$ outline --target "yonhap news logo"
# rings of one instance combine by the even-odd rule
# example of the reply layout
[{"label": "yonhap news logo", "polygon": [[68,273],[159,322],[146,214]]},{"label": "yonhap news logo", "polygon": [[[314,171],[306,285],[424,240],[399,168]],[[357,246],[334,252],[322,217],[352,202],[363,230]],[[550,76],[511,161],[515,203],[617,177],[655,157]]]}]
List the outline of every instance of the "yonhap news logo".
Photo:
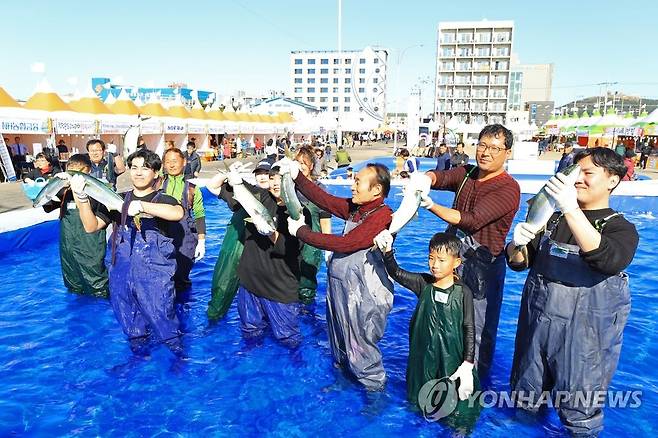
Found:
[{"label": "yonhap news logo", "polygon": [[[481,408],[516,408],[537,409],[543,406],[552,407],[558,409],[562,406],[572,408],[616,408],[620,409],[631,408],[639,408],[642,404],[642,390],[574,391],[545,391],[541,392],[527,391],[499,391],[487,390],[485,391],[475,391],[465,402],[470,409],[478,404]],[[441,379],[434,379],[427,382],[421,387],[418,396],[418,403],[426,420],[431,422],[435,422],[452,414],[456,408],[459,401],[456,384],[446,377]]]}]

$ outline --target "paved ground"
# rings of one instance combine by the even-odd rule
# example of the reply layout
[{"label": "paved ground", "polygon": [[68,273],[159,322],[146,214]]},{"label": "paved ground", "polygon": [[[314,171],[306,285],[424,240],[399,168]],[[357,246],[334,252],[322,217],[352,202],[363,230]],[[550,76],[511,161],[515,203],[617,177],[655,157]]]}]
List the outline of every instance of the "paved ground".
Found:
[{"label": "paved ground", "polygon": [[[21,187],[20,183],[15,182],[11,183],[0,183],[0,213],[31,207],[31,201],[25,196]],[[358,162],[372,157],[386,155],[390,154],[392,150],[392,143],[374,143],[370,146],[357,146],[353,148],[348,148],[348,152],[352,158],[352,162]],[[224,162],[219,161],[211,162],[203,162],[201,178],[208,178],[214,175],[216,171],[226,169],[224,164],[229,165],[236,160],[227,160]],[[119,177],[118,186],[120,191],[127,189],[130,185],[127,172]],[[549,152],[542,155],[540,159],[545,160],[559,160],[561,154],[557,152]],[[648,176],[653,179],[658,179],[658,170],[645,170],[637,172]],[[474,157],[474,152],[473,147],[467,147],[465,151],[469,156]],[[335,161],[331,161],[328,167],[335,167]],[[245,161],[255,161],[256,159],[252,157]]]}]

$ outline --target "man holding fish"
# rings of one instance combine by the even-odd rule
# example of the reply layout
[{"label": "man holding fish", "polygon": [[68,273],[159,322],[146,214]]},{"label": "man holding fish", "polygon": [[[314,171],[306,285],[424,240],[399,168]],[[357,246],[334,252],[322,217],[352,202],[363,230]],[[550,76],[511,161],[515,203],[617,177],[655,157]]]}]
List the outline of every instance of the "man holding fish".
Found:
[{"label": "man holding fish", "polygon": [[611,149],[596,147],[575,154],[574,165],[555,175],[533,199],[526,220],[515,227],[513,240],[506,248],[510,268],[519,271],[531,267],[522,294],[511,377],[511,391],[523,392],[528,404],[521,407],[535,412],[538,408],[537,403],[543,391],[551,391],[552,402],[566,428],[575,436],[598,435],[603,428],[603,412],[599,402],[601,393],[605,396],[619,359],[623,333],[630,309],[630,294],[627,274],[622,271],[632,262],[639,239],[635,226],[609,207],[609,197],[627,171],[622,158]]},{"label": "man holding fish", "polygon": [[[513,136],[511,131],[499,124],[488,125],[480,132],[476,152],[477,166],[467,165],[444,171],[436,170],[421,174],[413,174],[406,190],[415,190],[423,195],[422,206],[449,224],[446,231],[457,236],[462,242],[461,254],[462,264],[457,271],[463,282],[472,290],[474,297],[476,348],[476,362],[479,374],[483,380],[488,374],[493,357],[500,314],[506,269],[504,249],[506,236],[510,229],[520,201],[520,186],[504,169],[505,162],[511,155]],[[437,190],[448,190],[456,193],[452,207],[448,208],[434,203],[427,195],[430,187]]]},{"label": "man holding fish", "polygon": [[380,252],[371,250],[374,237],[391,223],[391,209],[383,203],[390,190],[390,173],[385,166],[378,164],[369,164],[356,175],[352,188],[352,197],[347,199],[336,197],[327,193],[302,174],[299,162],[283,159],[280,163],[293,179],[298,190],[309,200],[322,209],[346,221],[343,236],[337,236],[314,231],[301,220],[289,219],[289,231],[302,241],[315,247],[334,252],[328,263],[327,318],[330,344],[333,357],[338,366],[346,368],[369,392],[382,390],[386,381],[386,374],[382,362],[382,356],[377,344],[382,339],[393,300],[393,285],[387,276]]}]

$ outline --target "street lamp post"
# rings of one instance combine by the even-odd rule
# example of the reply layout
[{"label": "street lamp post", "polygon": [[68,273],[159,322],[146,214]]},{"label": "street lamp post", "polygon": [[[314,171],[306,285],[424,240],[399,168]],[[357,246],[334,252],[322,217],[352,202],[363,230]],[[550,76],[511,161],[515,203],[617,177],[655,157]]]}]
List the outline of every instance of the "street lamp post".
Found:
[{"label": "street lamp post", "polygon": [[399,87],[400,67],[402,59],[406,51],[409,49],[417,47],[423,47],[423,44],[416,44],[407,47],[398,53],[396,69],[395,93],[396,93],[398,107],[395,114],[396,128],[394,134],[394,154],[397,152],[398,146],[399,114],[399,105],[401,100],[398,95],[399,91]]},{"label": "street lamp post", "polygon": [[[341,74],[343,71],[342,46],[342,0],[338,0],[338,11],[337,34],[337,41],[338,51],[339,67]],[[342,145],[342,132],[340,124],[341,105],[339,101],[337,117],[337,124],[336,129],[337,133],[336,144],[336,148],[339,149]]]}]

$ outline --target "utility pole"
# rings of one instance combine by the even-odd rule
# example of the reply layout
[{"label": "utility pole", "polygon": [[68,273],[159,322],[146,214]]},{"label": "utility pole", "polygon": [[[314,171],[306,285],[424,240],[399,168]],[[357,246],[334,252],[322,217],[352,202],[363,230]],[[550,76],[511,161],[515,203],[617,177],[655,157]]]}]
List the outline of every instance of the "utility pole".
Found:
[{"label": "utility pole", "polygon": [[[342,0],[338,0],[338,11],[337,34],[338,56],[340,73],[344,72],[343,71],[342,46]],[[339,102],[338,108],[337,121],[336,131],[337,131],[336,147],[338,150],[342,145],[342,131],[340,123],[341,107],[342,102]]]}]

